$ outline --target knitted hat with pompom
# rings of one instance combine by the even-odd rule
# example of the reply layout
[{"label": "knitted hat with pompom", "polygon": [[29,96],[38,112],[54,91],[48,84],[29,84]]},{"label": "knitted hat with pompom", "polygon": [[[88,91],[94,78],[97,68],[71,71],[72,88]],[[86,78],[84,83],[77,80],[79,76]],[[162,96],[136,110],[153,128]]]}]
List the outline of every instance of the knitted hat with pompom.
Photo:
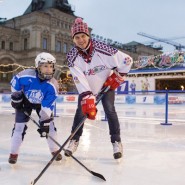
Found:
[{"label": "knitted hat with pompom", "polygon": [[74,39],[74,36],[79,33],[84,33],[89,36],[89,32],[87,23],[84,23],[82,19],[80,18],[76,18],[74,23],[71,28],[71,34]]}]

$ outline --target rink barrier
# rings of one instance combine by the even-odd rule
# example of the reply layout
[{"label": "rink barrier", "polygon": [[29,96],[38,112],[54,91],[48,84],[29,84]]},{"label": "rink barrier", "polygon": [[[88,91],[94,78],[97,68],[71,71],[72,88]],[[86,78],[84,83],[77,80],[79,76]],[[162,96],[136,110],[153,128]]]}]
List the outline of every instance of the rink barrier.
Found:
[{"label": "rink barrier", "polygon": [[163,125],[167,125],[165,126],[172,125],[172,123],[169,123],[168,120],[168,99],[169,95],[168,97],[169,93],[170,92],[166,91],[165,105],[165,122],[160,124]]},{"label": "rink barrier", "polygon": [[[162,98],[158,96],[158,100],[156,97],[157,97],[155,94],[155,99],[154,97],[152,102],[151,98],[148,102],[149,103],[163,104],[165,103],[165,121],[159,124],[167,126],[170,125],[172,125],[172,123],[169,123],[168,120],[168,105],[171,104],[185,104],[185,97],[175,97],[175,96],[170,99],[169,97],[169,93],[185,93],[185,91],[181,90],[158,90],[154,91],[135,91],[133,95],[133,92],[127,92],[132,94],[131,96],[133,97],[127,102],[131,102],[127,104],[134,104],[134,95],[136,98],[137,94],[136,96],[137,92],[140,95],[144,95],[143,102],[146,102],[146,98],[144,98],[148,95],[151,95],[148,93],[163,93],[165,94],[165,98]],[[100,120],[103,121],[108,121],[107,119],[107,115],[105,114],[104,113],[104,118]],[[138,100],[137,102],[135,99],[135,102],[143,103],[141,101]],[[128,97],[130,96],[124,93],[123,95]]]},{"label": "rink barrier", "polygon": [[54,111],[54,117],[59,117],[56,113],[57,109],[56,104],[56,100],[55,102],[54,109],[53,113]]},{"label": "rink barrier", "polygon": [[[156,91],[137,91],[133,94],[130,92],[122,94],[116,94],[115,99],[115,104],[137,104],[160,105],[164,105],[165,107],[165,119],[163,123],[160,124],[163,125],[171,125],[173,124],[168,122],[168,113],[169,109],[168,105],[171,104],[185,104],[185,91],[179,90],[160,90]],[[70,94],[61,94],[57,97],[54,108],[54,117],[58,117],[57,113],[57,109],[60,109],[63,106],[60,106],[64,104],[68,105],[73,104],[76,106],[78,99],[78,95],[73,93],[68,93]],[[8,109],[11,107],[11,103],[10,105],[11,99],[10,94],[0,94],[0,110],[5,108]],[[107,121],[107,117],[104,113],[102,121]],[[74,110],[69,110],[74,116]],[[65,110],[61,113],[65,115]],[[57,105],[60,105],[59,108],[57,108]]]}]

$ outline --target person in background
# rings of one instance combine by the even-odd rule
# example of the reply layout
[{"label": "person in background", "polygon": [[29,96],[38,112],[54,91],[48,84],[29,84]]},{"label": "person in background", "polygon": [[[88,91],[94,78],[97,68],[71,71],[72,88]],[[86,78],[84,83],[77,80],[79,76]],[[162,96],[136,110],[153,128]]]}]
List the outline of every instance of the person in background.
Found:
[{"label": "person in background", "polygon": [[136,84],[133,79],[132,82],[130,85],[131,93],[134,94],[135,94],[136,86]]},{"label": "person in background", "polygon": [[[47,138],[47,133],[57,141],[57,134],[56,129],[54,124],[52,112],[54,108],[54,103],[56,98],[58,94],[58,84],[54,77],[56,59],[49,53],[41,52],[43,53],[38,54],[35,60],[35,65],[36,69],[27,69],[22,71],[13,77],[11,81],[11,92],[12,90],[11,99],[11,104],[14,109],[15,107],[15,123],[12,131],[10,155],[8,160],[10,164],[15,164],[17,161],[20,147],[23,141],[27,128],[27,124],[29,120],[29,116],[28,116],[23,112],[27,112],[31,116],[32,110],[36,110],[36,112],[39,117],[39,121],[40,127],[37,131],[38,131],[41,137],[46,137],[51,154],[54,155],[59,149],[53,141]],[[57,161],[60,161],[62,159],[62,155],[60,153],[56,158]]]},{"label": "person in background", "polygon": [[[88,119],[95,120],[97,111],[96,104],[96,96],[100,90],[104,87],[109,86],[110,90],[103,96],[102,101],[103,107],[108,120],[110,134],[110,138],[113,148],[113,155],[116,160],[122,157],[123,150],[122,145],[120,133],[120,125],[114,104],[115,96],[115,90],[119,85],[123,83],[126,75],[129,71],[133,62],[132,58],[128,55],[102,42],[91,39],[87,24],[83,22],[82,18],[77,18],[72,26],[71,31],[72,38],[75,45],[70,51],[67,56],[68,66],[72,75],[79,94],[78,101],[78,106],[75,114],[72,129],[72,133],[86,114]],[[84,124],[83,124],[70,141],[65,153],[66,156],[70,156],[74,152],[75,152],[79,144],[80,136],[82,135]]]},{"label": "person in background", "polygon": [[145,89],[146,91],[145,87],[145,83],[142,79],[141,82],[141,90],[142,94],[145,94]]},{"label": "person in background", "polygon": [[144,82],[146,94],[148,94],[149,89],[150,85],[150,84],[147,78],[146,79],[145,84]]}]

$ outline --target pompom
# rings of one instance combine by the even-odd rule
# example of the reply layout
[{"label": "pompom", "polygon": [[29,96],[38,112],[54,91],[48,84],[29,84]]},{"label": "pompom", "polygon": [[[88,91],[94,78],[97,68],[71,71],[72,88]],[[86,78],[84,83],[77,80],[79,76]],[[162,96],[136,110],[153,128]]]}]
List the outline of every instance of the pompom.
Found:
[{"label": "pompom", "polygon": [[75,20],[75,24],[77,24],[83,22],[82,18],[76,18]]}]

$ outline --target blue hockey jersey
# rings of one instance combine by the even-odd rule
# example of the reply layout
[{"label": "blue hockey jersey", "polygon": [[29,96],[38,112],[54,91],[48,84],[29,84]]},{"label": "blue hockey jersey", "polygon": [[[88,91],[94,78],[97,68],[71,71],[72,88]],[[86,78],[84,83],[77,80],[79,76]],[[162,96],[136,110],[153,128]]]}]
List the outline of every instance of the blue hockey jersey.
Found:
[{"label": "blue hockey jersey", "polygon": [[54,103],[58,94],[58,84],[57,80],[53,78],[50,80],[41,81],[38,76],[38,74],[36,70],[34,69],[26,69],[15,75],[11,81],[11,88],[12,92],[18,91],[22,91],[27,99],[28,99],[30,103],[37,104],[41,104],[41,110],[40,115],[43,120],[50,116],[54,108]]}]

